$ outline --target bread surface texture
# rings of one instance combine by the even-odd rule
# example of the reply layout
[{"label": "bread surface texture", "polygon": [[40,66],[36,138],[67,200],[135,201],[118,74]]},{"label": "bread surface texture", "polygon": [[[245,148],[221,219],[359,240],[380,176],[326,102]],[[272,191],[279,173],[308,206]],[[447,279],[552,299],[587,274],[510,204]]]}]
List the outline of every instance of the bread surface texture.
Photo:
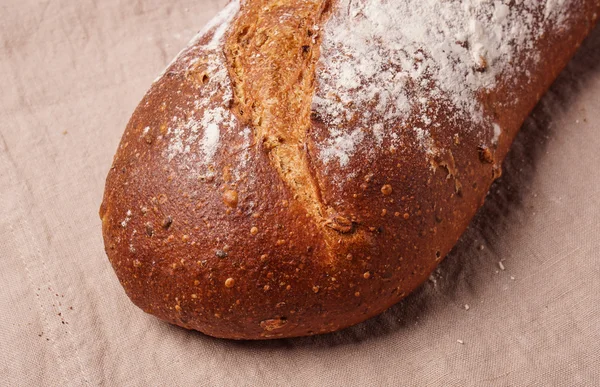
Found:
[{"label": "bread surface texture", "polygon": [[484,200],[491,183],[501,175],[501,163],[523,121],[594,26],[600,9],[600,0],[495,1],[383,0],[252,0],[230,2],[155,81],[128,123],[111,168],[100,212],[107,255],[127,295],[141,309],[171,323],[218,337],[237,339],[263,339],[311,335],[335,331],[363,321],[388,309],[424,282],[457,241]]}]

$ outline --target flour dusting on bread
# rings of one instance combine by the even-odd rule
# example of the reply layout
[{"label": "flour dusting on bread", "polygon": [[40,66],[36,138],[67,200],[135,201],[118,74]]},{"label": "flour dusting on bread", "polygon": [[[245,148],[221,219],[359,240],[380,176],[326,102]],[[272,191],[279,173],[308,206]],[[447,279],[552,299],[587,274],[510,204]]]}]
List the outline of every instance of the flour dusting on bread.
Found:
[{"label": "flour dusting on bread", "polygon": [[[495,88],[498,76],[523,71],[515,61],[524,50],[531,52],[544,31],[560,28],[570,7],[576,6],[576,0],[524,0],[508,7],[512,0],[469,0],[465,1],[413,0],[402,1],[388,0],[340,0],[332,17],[325,25],[320,66],[317,71],[317,90],[313,100],[313,111],[330,129],[329,136],[319,144],[321,159],[326,163],[337,161],[338,166],[345,167],[360,142],[371,139],[375,146],[380,146],[382,133],[376,129],[383,126],[383,134],[396,146],[391,136],[407,131],[415,132],[408,138],[417,138],[415,146],[421,147],[426,154],[435,154],[434,141],[430,141],[428,128],[438,122],[437,113],[429,106],[442,104],[459,119],[463,119],[473,125],[465,131],[477,128],[481,141],[489,141],[499,135],[495,126],[486,117],[477,97],[480,92]],[[354,136],[341,130],[350,123],[357,124],[368,130],[366,135]],[[420,125],[415,125],[414,112],[422,113]]]},{"label": "flour dusting on bread", "polygon": [[[224,36],[239,10],[240,5],[239,1],[233,1],[222,11],[191,41],[190,46],[196,45],[201,38],[212,30],[212,36],[208,43],[199,47],[203,55],[189,54],[190,47],[183,51],[173,63],[182,62],[187,64],[186,73],[199,73],[206,83],[202,85],[202,90],[194,104],[195,111],[201,112],[201,118],[193,114],[188,117],[176,115],[167,131],[170,140],[166,152],[167,159],[170,161],[178,155],[184,154],[197,165],[207,165],[211,163],[218,149],[222,130],[226,130],[237,125],[236,119],[227,106],[233,97],[233,89],[227,72],[225,56],[220,48],[223,44]],[[201,154],[191,154],[191,146],[199,141]]]}]

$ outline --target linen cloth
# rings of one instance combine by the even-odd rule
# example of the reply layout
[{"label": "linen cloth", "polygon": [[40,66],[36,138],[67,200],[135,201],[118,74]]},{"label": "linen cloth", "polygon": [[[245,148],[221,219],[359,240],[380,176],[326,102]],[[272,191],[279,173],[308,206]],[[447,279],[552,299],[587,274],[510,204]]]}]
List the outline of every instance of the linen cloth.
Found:
[{"label": "linen cloth", "polygon": [[127,120],[155,77],[216,11],[225,4],[225,0],[77,0],[1,0],[0,11],[0,384],[8,386],[187,386],[551,386],[600,386],[600,105],[600,28],[592,35],[525,124],[505,164],[503,177],[493,186],[486,203],[457,246],[423,287],[381,316],[341,332],[318,337],[262,342],[235,342],[216,339],[168,325],[140,311],[127,299],[104,254],[98,210],[108,169]]}]

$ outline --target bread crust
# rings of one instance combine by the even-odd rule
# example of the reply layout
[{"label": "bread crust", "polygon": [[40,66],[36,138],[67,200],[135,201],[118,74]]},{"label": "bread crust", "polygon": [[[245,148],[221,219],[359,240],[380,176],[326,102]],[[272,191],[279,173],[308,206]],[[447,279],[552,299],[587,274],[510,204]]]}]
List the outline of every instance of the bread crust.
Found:
[{"label": "bread crust", "polygon": [[[335,17],[340,21],[342,2],[289,0],[281,1],[256,0],[230,4],[180,56],[153,85],[132,116],[111,167],[100,212],[107,255],[127,295],[141,309],[171,323],[218,337],[237,339],[263,339],[311,335],[339,330],[381,313],[420,285],[452,248],[483,201],[491,184],[501,173],[501,163],[523,121],[596,23],[600,1],[581,0],[562,18],[560,28],[543,26],[529,49],[515,48],[513,64],[520,63],[523,71],[499,72],[493,88],[483,89],[476,96],[483,120],[458,114],[453,106],[442,99],[431,100],[428,108],[437,111],[433,122],[425,123],[419,110],[387,123],[403,138],[400,147],[387,138],[364,140],[345,163],[328,160],[321,145],[330,141],[332,127],[347,134],[363,129],[358,119],[335,123],[311,101],[326,91],[327,59],[334,54],[322,41]],[[432,153],[419,148],[417,127],[427,126]],[[373,106],[363,106],[358,111],[368,111]],[[494,124],[503,129],[498,136]]]}]

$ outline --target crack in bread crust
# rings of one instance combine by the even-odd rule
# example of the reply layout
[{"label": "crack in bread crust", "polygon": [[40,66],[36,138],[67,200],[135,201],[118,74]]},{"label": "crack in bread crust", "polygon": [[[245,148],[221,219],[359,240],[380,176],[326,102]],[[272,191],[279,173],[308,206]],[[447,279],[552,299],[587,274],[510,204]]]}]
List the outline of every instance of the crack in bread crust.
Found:
[{"label": "crack in bread crust", "polygon": [[273,166],[291,190],[295,198],[318,223],[328,225],[332,222],[328,219],[333,212],[323,202],[318,184],[311,169],[306,143],[307,132],[311,125],[311,105],[314,92],[315,71],[320,49],[320,30],[330,13],[331,0],[260,0],[245,4],[230,31],[225,47],[229,71],[234,88],[233,110],[240,120],[253,129],[255,141],[266,151]]}]

